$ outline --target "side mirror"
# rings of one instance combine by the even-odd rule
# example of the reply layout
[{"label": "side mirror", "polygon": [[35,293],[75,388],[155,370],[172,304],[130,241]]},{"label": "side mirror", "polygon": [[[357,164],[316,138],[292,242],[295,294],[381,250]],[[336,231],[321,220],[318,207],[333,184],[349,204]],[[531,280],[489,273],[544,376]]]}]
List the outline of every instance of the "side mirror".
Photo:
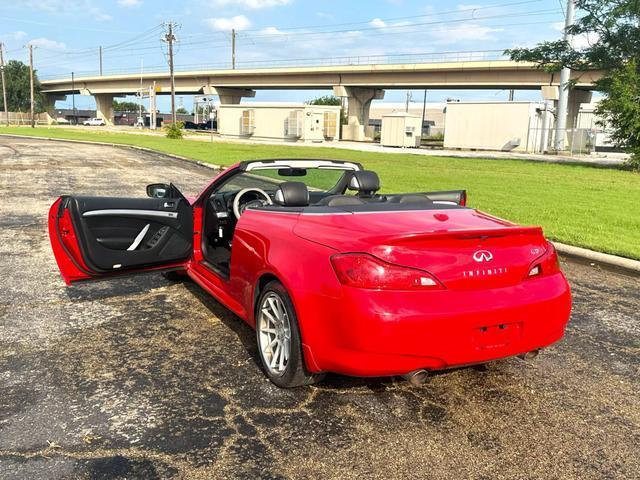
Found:
[{"label": "side mirror", "polygon": [[147,196],[153,198],[168,198],[171,190],[171,186],[167,184],[157,183],[153,184],[147,185],[146,190]]}]

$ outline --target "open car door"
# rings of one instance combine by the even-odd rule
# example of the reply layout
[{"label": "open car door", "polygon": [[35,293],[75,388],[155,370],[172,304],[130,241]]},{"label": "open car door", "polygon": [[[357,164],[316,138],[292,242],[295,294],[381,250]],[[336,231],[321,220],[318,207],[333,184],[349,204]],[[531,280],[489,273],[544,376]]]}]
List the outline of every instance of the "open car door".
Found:
[{"label": "open car door", "polygon": [[193,221],[192,206],[172,185],[161,193],[168,198],[130,198],[63,196],[57,199],[50,209],[48,218],[50,240],[62,277],[67,284],[82,280],[97,279],[130,273],[181,268],[192,254]]}]

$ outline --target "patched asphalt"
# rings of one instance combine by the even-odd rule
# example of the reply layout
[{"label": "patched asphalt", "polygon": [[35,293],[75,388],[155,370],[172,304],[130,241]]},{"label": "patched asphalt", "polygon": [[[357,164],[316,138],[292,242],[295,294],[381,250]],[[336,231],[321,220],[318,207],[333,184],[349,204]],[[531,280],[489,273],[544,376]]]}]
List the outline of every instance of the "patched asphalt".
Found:
[{"label": "patched asphalt", "polygon": [[46,226],[48,207],[61,194],[144,196],[145,184],[170,180],[192,195],[198,192],[215,172],[202,166],[123,148],[0,137],[0,479],[66,478],[449,478],[594,478],[640,478],[640,279],[586,265],[562,262],[574,292],[574,310],[565,340],[545,350],[533,363],[510,359],[491,363],[485,368],[466,368],[435,375],[420,389],[398,379],[356,379],[333,375],[317,386],[282,391],[266,380],[260,369],[252,330],[193,283],[171,283],[157,273],[69,288],[62,283],[50,248]]}]

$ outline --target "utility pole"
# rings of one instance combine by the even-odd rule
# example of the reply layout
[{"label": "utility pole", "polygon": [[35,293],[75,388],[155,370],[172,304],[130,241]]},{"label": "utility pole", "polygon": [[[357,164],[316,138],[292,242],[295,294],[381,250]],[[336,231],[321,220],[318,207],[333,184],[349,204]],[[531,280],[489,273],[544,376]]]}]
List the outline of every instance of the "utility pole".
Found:
[{"label": "utility pole", "polygon": [[409,109],[409,105],[412,97],[412,93],[411,91],[407,91],[406,94],[406,99],[405,112],[407,112],[408,114]]},{"label": "utility pole", "polygon": [[236,33],[235,29],[231,29],[231,37],[232,49],[231,47],[232,53],[232,69],[235,69],[236,63]]},{"label": "utility pole", "polygon": [[[559,96],[558,103],[554,144],[554,151],[563,151],[565,147],[564,139],[566,131],[568,107],[569,86],[571,70],[567,66],[561,69],[560,77]],[[564,40],[570,44],[572,40],[572,35],[566,31],[574,22],[574,0],[567,0],[564,35]]]},{"label": "utility pole", "polygon": [[75,102],[75,83],[74,72],[71,72],[72,86],[72,104],[73,124],[77,126],[77,120]]},{"label": "utility pole", "polygon": [[35,120],[34,97],[34,81],[33,58],[33,46],[31,43],[28,45],[29,49],[29,55],[30,77],[30,115],[31,127],[35,129]]},{"label": "utility pole", "polygon": [[7,100],[6,85],[5,81],[4,62],[3,50],[4,46],[2,42],[0,42],[0,69],[1,79],[3,94],[3,102],[5,117],[5,121],[8,128],[9,125],[9,118]]},{"label": "utility pole", "polygon": [[508,100],[509,102],[513,102],[514,100],[514,89],[510,89],[509,92],[508,96]]},{"label": "utility pole", "polygon": [[102,76],[103,74],[103,53],[102,46],[100,46],[99,49],[99,75]]},{"label": "utility pole", "polygon": [[168,58],[170,74],[171,96],[171,107],[172,121],[175,125],[176,121],[175,96],[175,89],[174,66],[173,49],[173,45],[176,39],[173,33],[174,23],[172,22],[167,22],[168,30],[164,40],[168,43]]},{"label": "utility pole", "polygon": [[427,89],[424,90],[423,105],[422,113],[421,132],[420,131],[421,135],[422,136],[424,129],[424,124],[426,116],[426,112],[427,94]]}]

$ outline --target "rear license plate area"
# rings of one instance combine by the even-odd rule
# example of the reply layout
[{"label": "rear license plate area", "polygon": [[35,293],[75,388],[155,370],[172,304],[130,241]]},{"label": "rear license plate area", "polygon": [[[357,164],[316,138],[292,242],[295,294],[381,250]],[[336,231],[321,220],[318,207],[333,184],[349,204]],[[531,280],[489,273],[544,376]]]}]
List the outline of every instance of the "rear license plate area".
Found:
[{"label": "rear license plate area", "polygon": [[522,330],[522,322],[513,322],[511,323],[503,323],[479,326],[475,328],[473,334],[473,342],[477,350],[489,350],[505,348],[520,338]]}]

